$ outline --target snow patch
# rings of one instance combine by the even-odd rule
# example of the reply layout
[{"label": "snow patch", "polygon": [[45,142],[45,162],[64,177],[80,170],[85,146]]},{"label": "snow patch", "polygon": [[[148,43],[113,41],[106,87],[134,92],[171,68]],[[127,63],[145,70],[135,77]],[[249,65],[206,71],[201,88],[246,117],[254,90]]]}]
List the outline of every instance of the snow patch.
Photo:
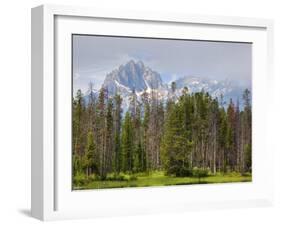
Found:
[{"label": "snow patch", "polygon": [[114,80],[117,86],[124,88],[126,91],[130,92],[131,91],[130,88],[121,84],[116,80]]}]

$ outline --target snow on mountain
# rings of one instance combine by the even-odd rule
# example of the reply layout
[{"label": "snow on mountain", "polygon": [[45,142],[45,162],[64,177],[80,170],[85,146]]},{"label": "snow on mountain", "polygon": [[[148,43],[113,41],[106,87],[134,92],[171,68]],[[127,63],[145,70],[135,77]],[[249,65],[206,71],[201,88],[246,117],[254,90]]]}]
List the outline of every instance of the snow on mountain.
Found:
[{"label": "snow on mountain", "polygon": [[220,98],[222,94],[223,95],[225,103],[228,104],[231,98],[236,104],[237,99],[238,101],[239,99],[241,107],[242,102],[241,100],[242,98],[242,94],[245,88],[238,85],[234,82],[233,81],[225,80],[220,81],[213,79],[206,79],[194,76],[185,76],[175,81],[177,86],[176,93],[179,96],[182,92],[183,87],[187,87],[189,91],[194,93],[202,91],[207,92],[213,97],[215,97]]},{"label": "snow on mountain", "polygon": [[142,61],[136,62],[131,60],[125,64],[120,66],[107,75],[103,84],[103,87],[107,89],[110,94],[114,94],[118,92],[135,90],[137,92],[154,89],[160,89],[165,87],[162,81],[160,74],[152,70],[148,67],[144,65]]},{"label": "snow on mountain", "polygon": [[167,95],[167,85],[164,84],[159,73],[144,65],[143,61],[136,61],[130,60],[130,61],[116,69],[111,72],[112,73],[107,74],[104,82],[103,87],[107,89],[109,95],[113,96],[117,93],[121,94],[123,101],[123,109],[128,109],[129,104],[131,96],[134,90],[136,94],[139,101],[144,90],[145,91],[150,94],[153,90],[157,90],[160,95],[165,96]]},{"label": "snow on mountain", "polygon": [[[102,86],[107,90],[109,96],[113,96],[118,92],[123,98],[122,106],[125,112],[128,108],[134,91],[138,101],[145,90],[148,94],[155,90],[160,99],[165,101],[171,93],[171,88],[163,82],[159,73],[144,65],[143,61],[136,61],[131,60],[125,64],[120,66],[107,75]],[[211,95],[211,96],[219,98],[222,94],[227,104],[231,98],[236,102],[238,97],[241,99],[242,94],[245,89],[239,86],[234,83],[227,80],[222,81],[218,81],[214,79],[205,79],[198,76],[185,76],[176,80],[176,96],[180,96],[184,87],[188,88],[190,92],[200,92],[203,90]],[[97,96],[99,92],[95,92],[95,96]]]}]

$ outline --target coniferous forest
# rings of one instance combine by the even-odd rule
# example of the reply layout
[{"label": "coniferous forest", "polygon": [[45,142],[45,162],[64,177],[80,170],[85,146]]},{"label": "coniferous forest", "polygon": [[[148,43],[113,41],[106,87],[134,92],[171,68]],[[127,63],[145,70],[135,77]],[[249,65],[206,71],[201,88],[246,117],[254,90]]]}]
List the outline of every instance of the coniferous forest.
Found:
[{"label": "coniferous forest", "polygon": [[241,95],[242,102],[230,99],[227,104],[223,96],[215,98],[203,91],[192,93],[185,86],[179,96],[175,94],[177,84],[173,82],[170,88],[171,92],[165,101],[159,98],[156,90],[144,91],[139,100],[133,90],[130,96],[130,103],[127,109],[122,108],[122,97],[118,92],[112,97],[104,87],[100,89],[97,96],[91,91],[93,84],[89,84],[90,94],[86,97],[79,89],[73,98],[72,120],[72,141],[73,189],[89,189],[123,187],[135,187],[208,183],[238,182],[251,181],[252,162],[251,131],[252,126],[251,93],[247,88]]}]

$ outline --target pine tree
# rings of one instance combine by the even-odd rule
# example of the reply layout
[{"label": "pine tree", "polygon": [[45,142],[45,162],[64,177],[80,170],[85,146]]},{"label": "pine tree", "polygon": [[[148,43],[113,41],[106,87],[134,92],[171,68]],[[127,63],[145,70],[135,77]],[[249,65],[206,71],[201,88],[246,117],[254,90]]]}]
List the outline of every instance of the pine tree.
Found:
[{"label": "pine tree", "polygon": [[212,171],[215,175],[216,174],[217,168],[217,158],[219,133],[218,131],[219,129],[219,106],[217,98],[213,100],[212,100],[211,104],[210,115],[210,133],[211,139],[210,137],[212,153],[211,157],[212,161]]},{"label": "pine tree", "polygon": [[159,96],[157,91],[152,90],[151,94],[150,103],[150,112],[148,126],[148,155],[149,169],[153,170],[157,170],[160,169],[160,149],[161,135],[163,123],[161,123],[164,114],[162,112],[161,108],[161,104],[159,101],[158,96]]},{"label": "pine tree", "polygon": [[98,112],[97,121],[97,145],[99,160],[99,177],[100,175],[101,179],[105,179],[106,175],[105,162],[105,158],[106,150],[105,152],[106,144],[106,106],[105,102],[106,98],[106,90],[103,88],[101,88],[99,94],[98,101],[98,105],[97,114]]},{"label": "pine tree", "polygon": [[77,92],[76,96],[73,101],[73,122],[72,126],[73,144],[72,143],[73,148],[72,152],[73,158],[73,165],[74,171],[73,169],[74,174],[79,172],[83,169],[82,163],[83,147],[84,149],[83,140],[83,124],[82,126],[85,109],[84,106],[83,95],[80,89]]},{"label": "pine tree", "polygon": [[129,112],[126,112],[125,118],[124,121],[122,128],[121,142],[122,154],[122,168],[123,172],[132,172],[133,166],[133,158],[132,154],[133,150],[133,131],[131,117]]},{"label": "pine tree", "polygon": [[83,163],[84,167],[83,167],[86,172],[87,178],[93,171],[97,171],[97,167],[96,162],[97,160],[95,155],[96,153],[96,146],[94,140],[94,136],[92,132],[90,131],[87,136],[87,143],[85,152],[83,160]]},{"label": "pine tree", "polygon": [[219,170],[221,170],[224,172],[226,172],[227,160],[227,151],[226,153],[227,145],[227,137],[228,129],[227,116],[225,111],[224,108],[222,108],[220,109],[219,120],[219,135],[218,139],[219,143],[219,150],[220,156],[218,166],[219,164]]},{"label": "pine tree", "polygon": [[114,136],[113,129],[113,103],[111,98],[109,98],[107,102],[106,114],[105,123],[106,128],[105,129],[105,148],[104,153],[105,151],[104,166],[105,170],[104,174],[107,175],[107,173],[111,172],[112,171],[112,167],[113,159],[112,160],[113,154],[113,141]]},{"label": "pine tree", "polygon": [[143,149],[142,158],[142,165],[143,171],[149,170],[150,168],[150,163],[148,159],[149,140],[149,133],[148,133],[150,117],[150,106],[148,94],[145,89],[141,97],[143,105],[144,110],[143,108],[144,114],[142,124],[143,129],[142,133],[143,139],[143,145],[142,151]]},{"label": "pine tree", "polygon": [[240,106],[239,99],[237,99],[237,101],[235,111],[235,136],[234,147],[236,154],[236,171],[241,172],[241,140],[240,142],[241,136],[241,128],[240,111]]},{"label": "pine tree", "polygon": [[235,170],[236,160],[236,152],[234,148],[235,146],[235,107],[232,101],[232,99],[230,99],[230,102],[227,109],[228,127],[227,134],[227,164],[229,165],[230,169],[231,170]]},{"label": "pine tree", "polygon": [[115,105],[114,116],[114,159],[113,164],[114,162],[114,167],[115,173],[119,173],[121,169],[122,160],[121,149],[121,142],[120,138],[121,130],[122,110],[121,108],[122,100],[120,94],[116,94],[114,98]]},{"label": "pine tree", "polygon": [[167,122],[165,127],[163,140],[161,146],[161,157],[164,168],[168,174],[179,176],[187,176],[191,174],[191,171],[189,161],[189,156],[192,147],[192,143],[193,142],[189,141],[187,132],[184,129],[182,117],[182,110],[177,103],[171,110],[170,114],[168,115]]},{"label": "pine tree", "polygon": [[84,111],[84,106],[83,95],[81,91],[82,90],[78,90],[74,101],[73,108],[74,115],[73,120],[73,124],[74,150],[75,154],[76,154],[79,156],[83,155],[82,154],[81,139],[82,125],[82,119]]},{"label": "pine tree", "polygon": [[87,112],[88,130],[91,130],[95,131],[96,127],[96,98],[94,94],[94,86],[92,82],[90,82],[89,85],[89,90],[88,101]]},{"label": "pine tree", "polygon": [[135,116],[133,120],[133,138],[134,142],[133,153],[133,171],[135,172],[139,172],[141,171],[143,167],[142,162],[143,152],[142,139],[141,134],[142,136],[141,125],[141,113],[140,104],[137,104],[136,109]]},{"label": "pine tree", "polygon": [[252,149],[251,151],[252,136],[251,129],[252,125],[252,121],[251,102],[251,95],[249,90],[247,89],[246,89],[243,94],[244,107],[244,111],[242,112],[243,124],[243,138],[242,136],[243,143],[243,147],[242,147],[244,159],[244,170],[247,171],[251,171],[252,165],[251,167],[252,161],[251,163],[252,153],[251,155]]}]

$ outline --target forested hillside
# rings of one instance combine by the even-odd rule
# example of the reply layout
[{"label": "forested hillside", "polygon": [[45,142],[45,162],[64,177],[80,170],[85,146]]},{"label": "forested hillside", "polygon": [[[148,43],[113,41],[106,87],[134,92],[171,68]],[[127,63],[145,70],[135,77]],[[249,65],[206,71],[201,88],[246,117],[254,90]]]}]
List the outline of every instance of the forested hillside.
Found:
[{"label": "forested hillside", "polygon": [[[93,85],[89,84],[90,93],[86,102],[82,91],[78,90],[73,100],[72,120],[73,148],[73,189],[139,186],[164,185],[198,183],[203,182],[201,178],[210,177],[209,181],[205,179],[205,183],[222,182],[247,181],[251,180],[252,159],[251,154],[251,117],[251,94],[247,88],[242,94],[243,105],[236,100],[231,100],[226,104],[223,96],[215,98],[204,91],[193,93],[185,87],[180,95],[175,95],[177,85],[174,81],[171,85],[171,91],[165,102],[159,96],[157,90],[144,91],[138,99],[134,89],[130,95],[130,105],[125,113],[122,108],[122,97],[118,92],[113,96],[108,94],[107,89],[101,88],[98,95],[94,95]],[[228,177],[233,174],[238,175],[238,179]],[[145,181],[149,177],[155,178],[151,181]],[[162,180],[155,181],[159,174]],[[217,176],[222,178],[216,181]]]}]

